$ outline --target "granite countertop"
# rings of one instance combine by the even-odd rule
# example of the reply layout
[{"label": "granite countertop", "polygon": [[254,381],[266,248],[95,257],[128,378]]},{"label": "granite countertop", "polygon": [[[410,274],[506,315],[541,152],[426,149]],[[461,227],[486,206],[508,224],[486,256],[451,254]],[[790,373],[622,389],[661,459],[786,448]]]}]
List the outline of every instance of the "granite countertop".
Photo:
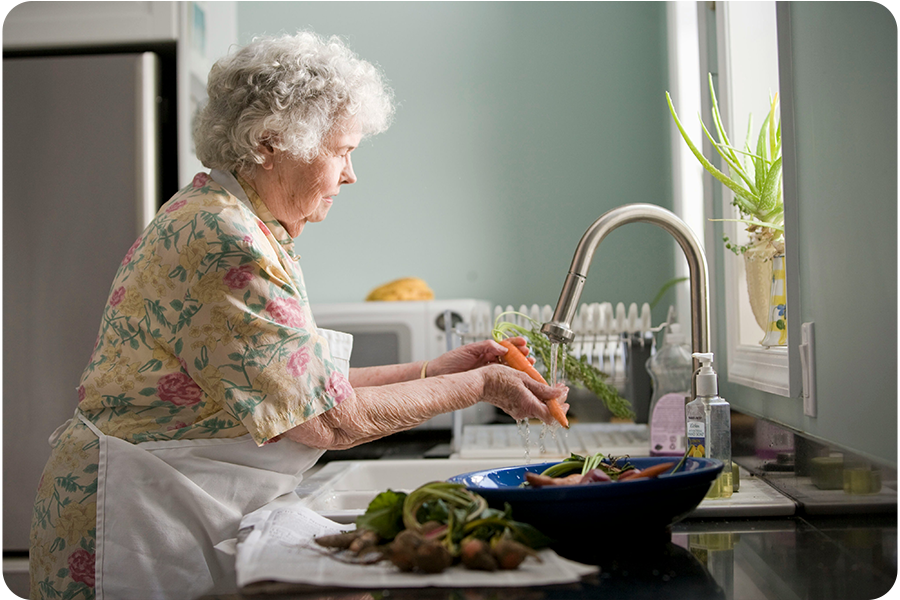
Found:
[{"label": "granite countertop", "polygon": [[[707,516],[687,519],[656,536],[636,535],[631,539],[591,540],[592,548],[557,548],[561,556],[600,567],[599,573],[573,585],[527,588],[443,589],[439,588],[378,590],[356,589],[303,592],[282,583],[255,589],[251,593],[214,597],[223,600],[246,598],[377,600],[392,598],[406,600],[516,599],[535,600],[594,598],[652,599],[793,600],[812,598],[819,600],[868,600],[883,596],[891,590],[897,579],[897,520],[895,471],[888,474],[884,491],[870,496],[848,496],[840,490],[820,490],[810,484],[809,477],[793,469],[783,471],[762,463],[755,473],[795,503],[797,510],[788,515],[757,514],[740,518]],[[324,461],[415,457],[445,458],[449,440],[439,432],[422,431],[393,436],[382,443],[351,452],[327,453]],[[753,460],[739,463],[743,466],[756,466]],[[612,514],[597,518],[616,518]]]},{"label": "granite countertop", "polygon": [[559,550],[564,556],[601,567],[599,573],[577,584],[524,589],[492,588],[473,590],[456,589],[324,590],[320,593],[294,592],[288,585],[274,584],[267,590],[258,588],[251,594],[214,597],[224,600],[252,597],[313,600],[448,599],[474,598],[571,599],[617,598],[658,600],[673,599],[771,600],[811,598],[818,600],[868,600],[886,595],[895,583],[897,572],[897,513],[872,515],[856,515],[845,517],[798,516],[770,519],[687,520],[675,525],[672,530],[655,539],[597,540],[594,548]]}]

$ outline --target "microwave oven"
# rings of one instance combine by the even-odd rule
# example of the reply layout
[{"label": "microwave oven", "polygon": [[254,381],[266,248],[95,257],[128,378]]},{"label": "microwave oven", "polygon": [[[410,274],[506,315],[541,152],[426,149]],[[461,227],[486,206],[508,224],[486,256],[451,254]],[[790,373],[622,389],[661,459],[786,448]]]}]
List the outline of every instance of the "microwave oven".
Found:
[{"label": "microwave oven", "polygon": [[[485,300],[467,299],[420,301],[394,301],[312,304],[310,308],[317,326],[351,334],[353,339],[350,367],[354,368],[432,360],[457,345],[490,337],[493,305]],[[462,423],[467,424],[480,424],[492,422],[497,414],[495,408],[485,403],[479,403],[462,411]],[[452,427],[451,416],[447,414],[433,418],[419,427],[435,429]]]}]

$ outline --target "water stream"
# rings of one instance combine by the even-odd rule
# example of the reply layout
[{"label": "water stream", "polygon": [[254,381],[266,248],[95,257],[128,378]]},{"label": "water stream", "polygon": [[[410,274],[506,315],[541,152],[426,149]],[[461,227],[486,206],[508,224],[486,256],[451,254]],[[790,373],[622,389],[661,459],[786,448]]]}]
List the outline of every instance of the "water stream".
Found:
[{"label": "water stream", "polygon": [[[559,343],[552,342],[550,348],[550,361],[547,372],[549,385],[554,386],[560,381],[559,372],[560,368],[559,361],[559,356],[562,348]],[[546,454],[547,450],[545,441],[548,434],[555,441],[557,441],[557,431],[562,427],[556,422],[550,424],[542,423],[541,429],[538,439],[538,451],[539,455]],[[530,426],[528,419],[522,419],[517,421],[517,426],[518,434],[522,439],[525,450],[525,464],[530,464],[531,453]]]}]

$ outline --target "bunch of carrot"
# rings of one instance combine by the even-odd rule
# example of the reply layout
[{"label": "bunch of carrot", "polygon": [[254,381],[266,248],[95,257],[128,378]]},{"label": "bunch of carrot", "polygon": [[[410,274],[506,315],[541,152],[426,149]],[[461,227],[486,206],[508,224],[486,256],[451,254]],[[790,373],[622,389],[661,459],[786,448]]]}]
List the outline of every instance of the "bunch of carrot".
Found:
[{"label": "bunch of carrot", "polygon": [[530,487],[538,488],[552,486],[566,486],[617,481],[623,481],[657,477],[669,471],[675,465],[674,461],[650,466],[642,470],[632,467],[622,470],[614,478],[608,470],[599,467],[591,469],[584,473],[575,473],[562,477],[553,477],[543,474],[525,472],[526,480]]},{"label": "bunch of carrot", "polygon": [[315,538],[315,543],[327,549],[335,560],[356,564],[373,564],[386,560],[405,572],[439,573],[457,563],[469,569],[493,571],[500,569],[516,569],[528,556],[540,561],[536,549],[545,547],[551,541],[531,525],[513,520],[509,506],[503,511],[489,507],[484,498],[460,484],[435,481],[426,484],[409,493],[388,490],[377,495],[370,503],[365,513],[357,518],[355,530]]},{"label": "bunch of carrot", "polygon": [[[492,333],[495,340],[506,348],[507,352],[501,359],[503,363],[519,371],[523,372],[536,381],[546,385],[547,381],[534,367],[525,354],[514,344],[508,339],[511,331],[517,335],[521,333],[518,326],[512,323],[501,321],[502,317],[508,314],[521,314],[507,311],[497,316]],[[570,427],[567,418],[559,403],[556,399],[548,399],[546,404],[551,416],[565,428]]]}]

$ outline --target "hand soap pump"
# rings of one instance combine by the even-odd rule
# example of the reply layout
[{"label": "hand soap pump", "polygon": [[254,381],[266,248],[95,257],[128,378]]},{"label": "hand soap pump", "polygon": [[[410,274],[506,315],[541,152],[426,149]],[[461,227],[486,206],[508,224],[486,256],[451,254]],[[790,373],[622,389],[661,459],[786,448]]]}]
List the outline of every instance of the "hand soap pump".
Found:
[{"label": "hand soap pump", "polygon": [[712,367],[713,353],[695,353],[691,355],[700,362],[700,368],[696,373],[696,397],[685,406],[686,431],[689,456],[718,459],[724,463],[723,470],[707,494],[705,498],[729,498],[733,492],[733,477],[731,457],[731,435],[730,404],[718,395],[717,375]]}]

